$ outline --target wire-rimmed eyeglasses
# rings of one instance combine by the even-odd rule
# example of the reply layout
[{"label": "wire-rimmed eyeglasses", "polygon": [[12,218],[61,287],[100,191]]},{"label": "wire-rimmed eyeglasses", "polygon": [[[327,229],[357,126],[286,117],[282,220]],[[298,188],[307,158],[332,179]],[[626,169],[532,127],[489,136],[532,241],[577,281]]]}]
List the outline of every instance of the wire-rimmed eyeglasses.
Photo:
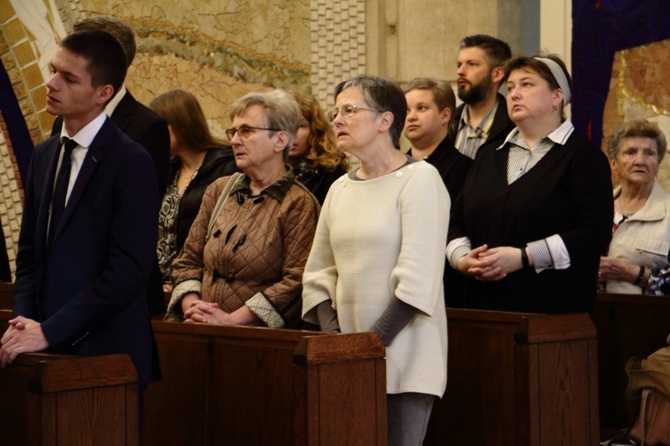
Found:
[{"label": "wire-rimmed eyeglasses", "polygon": [[330,122],[334,121],[340,113],[346,119],[352,118],[356,113],[361,110],[365,110],[380,113],[381,111],[379,110],[361,106],[352,104],[345,104],[338,108],[334,108],[328,112],[327,117]]}]

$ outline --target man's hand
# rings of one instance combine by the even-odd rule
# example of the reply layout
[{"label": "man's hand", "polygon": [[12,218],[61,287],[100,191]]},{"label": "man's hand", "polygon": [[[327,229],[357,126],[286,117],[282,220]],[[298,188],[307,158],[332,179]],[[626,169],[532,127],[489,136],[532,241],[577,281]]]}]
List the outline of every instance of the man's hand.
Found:
[{"label": "man's hand", "polygon": [[41,329],[41,324],[31,319],[20,316],[10,320],[8,328],[0,341],[0,366],[5,368],[7,364],[12,363],[17,356],[22,353],[28,353],[40,351],[46,349],[49,345]]}]

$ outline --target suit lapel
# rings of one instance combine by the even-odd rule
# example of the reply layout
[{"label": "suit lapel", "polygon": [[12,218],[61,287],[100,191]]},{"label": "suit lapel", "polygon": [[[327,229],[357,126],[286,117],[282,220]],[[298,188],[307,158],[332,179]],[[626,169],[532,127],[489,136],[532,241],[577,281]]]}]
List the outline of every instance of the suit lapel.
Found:
[{"label": "suit lapel", "polygon": [[94,173],[103,159],[106,153],[113,135],[114,127],[108,117],[88,149],[81,168],[78,174],[69,198],[60,223],[55,236],[56,239],[74,212]]},{"label": "suit lapel", "polygon": [[53,138],[52,147],[48,150],[48,154],[45,159],[45,169],[36,169],[34,175],[40,175],[44,174],[41,197],[37,211],[36,228],[36,234],[43,234],[45,237],[36,237],[35,244],[36,253],[46,252],[46,244],[48,231],[49,213],[53,193],[54,183],[60,150],[60,138]]}]

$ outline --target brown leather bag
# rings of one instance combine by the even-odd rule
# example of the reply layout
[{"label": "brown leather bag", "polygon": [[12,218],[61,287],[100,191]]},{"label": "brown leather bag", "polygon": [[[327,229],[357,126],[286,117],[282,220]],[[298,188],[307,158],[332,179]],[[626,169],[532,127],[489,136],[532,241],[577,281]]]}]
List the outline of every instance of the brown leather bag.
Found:
[{"label": "brown leather bag", "polygon": [[626,366],[626,371],[629,377],[628,386],[626,390],[626,398],[629,405],[629,414],[632,421],[628,434],[633,438],[641,442],[643,446],[663,445],[670,446],[670,396],[670,346],[657,351],[641,362],[635,358],[631,358]]}]

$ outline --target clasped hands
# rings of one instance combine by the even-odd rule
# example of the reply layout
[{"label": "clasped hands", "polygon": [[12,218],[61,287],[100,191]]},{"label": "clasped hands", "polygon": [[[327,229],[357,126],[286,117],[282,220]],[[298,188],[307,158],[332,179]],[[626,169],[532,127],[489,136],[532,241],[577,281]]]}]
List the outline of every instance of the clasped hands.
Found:
[{"label": "clasped hands", "polygon": [[457,263],[457,269],[462,273],[472,276],[481,281],[498,281],[504,278],[509,274],[523,268],[520,249],[516,247],[503,246],[489,249],[487,245],[485,244],[469,251],[469,253],[459,259]]},{"label": "clasped hands", "polygon": [[31,319],[19,316],[8,321],[10,325],[0,340],[0,366],[5,368],[7,364],[11,364],[18,355],[22,353],[28,353],[40,351],[46,349],[49,345],[41,329],[41,324]]},{"label": "clasped hands", "polygon": [[218,303],[208,302],[204,302],[194,295],[185,295],[182,300],[182,307],[185,323],[196,323],[216,325],[231,325],[230,314],[220,309]]},{"label": "clasped hands", "polygon": [[633,264],[624,258],[608,256],[601,256],[598,274],[598,282],[601,284],[609,280],[633,283],[638,275],[640,267],[637,265]]},{"label": "clasped hands", "polygon": [[260,320],[245,304],[233,312],[229,313],[221,309],[217,303],[202,301],[196,293],[184,295],[181,302],[185,323],[195,323],[217,325],[260,325]]}]

